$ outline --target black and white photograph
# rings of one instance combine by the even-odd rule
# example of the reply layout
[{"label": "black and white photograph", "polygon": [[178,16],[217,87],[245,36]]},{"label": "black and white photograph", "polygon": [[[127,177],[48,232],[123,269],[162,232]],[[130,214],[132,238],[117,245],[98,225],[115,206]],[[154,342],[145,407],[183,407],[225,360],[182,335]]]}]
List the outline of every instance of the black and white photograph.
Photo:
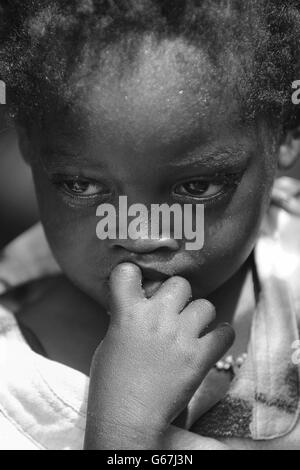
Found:
[{"label": "black and white photograph", "polygon": [[199,451],[300,450],[300,0],[0,0],[0,451],[101,451],[99,465],[132,468],[197,466]]}]

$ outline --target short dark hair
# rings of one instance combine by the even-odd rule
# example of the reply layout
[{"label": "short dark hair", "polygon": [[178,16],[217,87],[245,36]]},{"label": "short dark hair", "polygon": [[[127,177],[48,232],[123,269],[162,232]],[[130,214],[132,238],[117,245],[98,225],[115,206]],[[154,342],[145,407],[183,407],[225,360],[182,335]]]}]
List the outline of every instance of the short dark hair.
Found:
[{"label": "short dark hair", "polygon": [[[205,49],[213,63],[221,66],[231,54],[239,58],[240,64],[245,73],[239,78],[239,91],[245,112],[253,117],[262,114],[274,118],[283,129],[296,127],[299,122],[300,111],[291,101],[293,80],[300,79],[300,6],[298,0],[65,0],[0,0],[0,78],[5,81],[9,90],[10,102],[18,119],[36,115],[40,106],[41,96],[47,104],[47,97],[62,99],[66,102],[70,96],[70,77],[87,67],[92,67],[103,50],[113,44],[125,45],[133,57],[139,40],[148,33],[155,35],[158,39],[181,37],[188,42]],[[227,76],[232,72],[227,68]]]}]

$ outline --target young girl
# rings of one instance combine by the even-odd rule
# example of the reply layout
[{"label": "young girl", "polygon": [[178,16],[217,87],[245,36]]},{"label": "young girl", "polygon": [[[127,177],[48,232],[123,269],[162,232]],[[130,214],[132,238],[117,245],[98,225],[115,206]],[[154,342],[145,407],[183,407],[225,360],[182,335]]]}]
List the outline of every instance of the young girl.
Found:
[{"label": "young girl", "polygon": [[[4,449],[300,449],[298,331],[299,322],[300,226],[300,183],[284,178],[274,183],[278,168],[287,169],[299,155],[298,108],[292,104],[292,82],[299,78],[300,36],[300,9],[296,1],[183,0],[179,2],[154,0],[42,0],[4,1],[0,1],[0,77],[7,84],[9,104],[19,137],[20,148],[33,173],[42,223],[14,242],[2,253],[0,265],[1,306],[0,313],[0,447]],[[103,203],[118,204],[119,197],[126,195],[130,204],[205,205],[205,245],[201,251],[186,251],[185,241],[162,233],[159,238],[109,239],[100,242],[96,235],[96,208]]]}]

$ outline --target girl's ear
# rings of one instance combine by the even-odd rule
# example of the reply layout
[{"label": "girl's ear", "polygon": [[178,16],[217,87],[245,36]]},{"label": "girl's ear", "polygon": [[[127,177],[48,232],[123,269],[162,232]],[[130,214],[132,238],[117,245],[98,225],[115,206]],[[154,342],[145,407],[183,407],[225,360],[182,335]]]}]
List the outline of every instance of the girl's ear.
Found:
[{"label": "girl's ear", "polygon": [[18,141],[20,150],[23,157],[26,163],[31,164],[33,152],[32,150],[32,146],[29,138],[28,131],[23,127],[18,125],[16,128],[18,137]]},{"label": "girl's ear", "polygon": [[292,131],[289,131],[287,135],[285,140],[280,147],[279,154],[279,170],[287,170],[291,168],[296,162],[300,156],[300,127]]}]

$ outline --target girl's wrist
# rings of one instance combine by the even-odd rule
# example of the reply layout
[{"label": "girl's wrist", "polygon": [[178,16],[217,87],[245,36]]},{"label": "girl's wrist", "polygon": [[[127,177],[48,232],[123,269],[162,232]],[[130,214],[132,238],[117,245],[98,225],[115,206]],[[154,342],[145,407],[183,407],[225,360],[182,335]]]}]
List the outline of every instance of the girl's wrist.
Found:
[{"label": "girl's wrist", "polygon": [[87,422],[85,441],[85,450],[158,450],[162,448],[162,445],[167,426],[159,427],[153,427],[148,423],[146,422],[142,424],[130,422],[124,423],[110,423],[104,422],[98,423],[97,420],[92,420]]}]

